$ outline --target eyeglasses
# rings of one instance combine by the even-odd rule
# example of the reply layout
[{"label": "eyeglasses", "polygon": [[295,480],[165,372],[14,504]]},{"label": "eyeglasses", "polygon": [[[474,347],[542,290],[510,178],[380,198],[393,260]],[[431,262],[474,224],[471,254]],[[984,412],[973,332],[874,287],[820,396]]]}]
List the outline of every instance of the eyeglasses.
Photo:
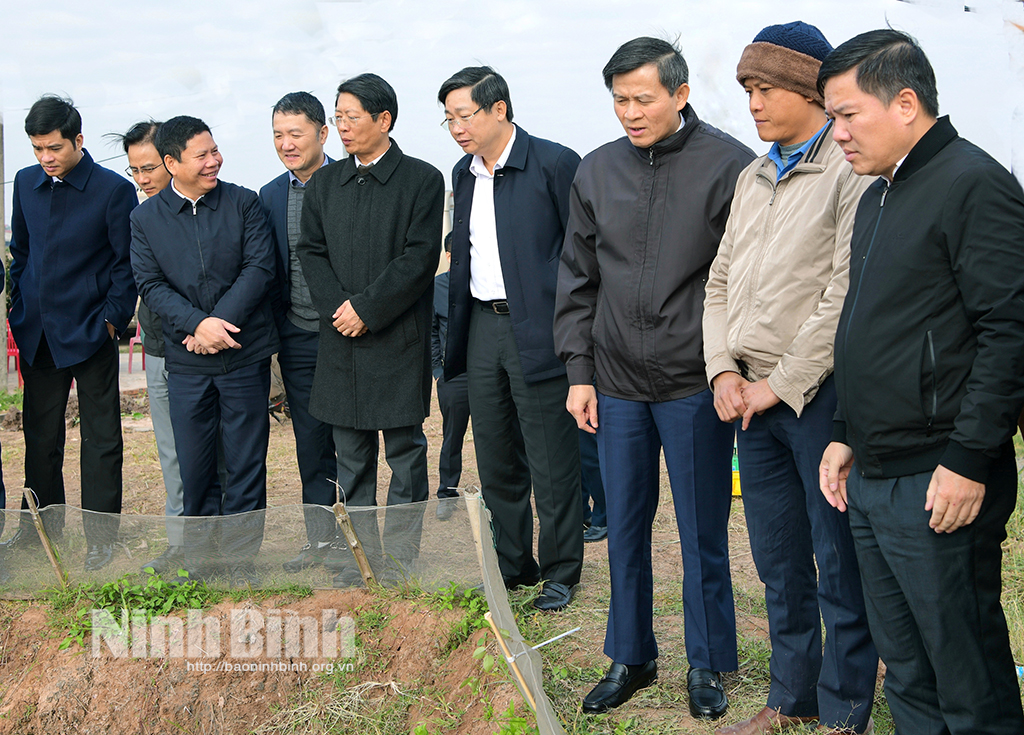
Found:
[{"label": "eyeglasses", "polygon": [[380,113],[363,116],[352,116],[341,114],[328,118],[328,122],[333,125],[338,126],[344,121],[350,126],[356,126],[366,117],[368,117],[375,121],[376,121]]},{"label": "eyeglasses", "polygon": [[129,176],[136,177],[140,175],[150,175],[156,170],[164,167],[163,163],[157,165],[143,166],[138,168],[130,166],[125,169],[125,171]]},{"label": "eyeglasses", "polygon": [[469,129],[472,125],[472,118],[484,108],[480,107],[471,114],[452,118],[446,118],[441,124],[441,128],[446,127],[450,130],[456,125],[464,129]]}]

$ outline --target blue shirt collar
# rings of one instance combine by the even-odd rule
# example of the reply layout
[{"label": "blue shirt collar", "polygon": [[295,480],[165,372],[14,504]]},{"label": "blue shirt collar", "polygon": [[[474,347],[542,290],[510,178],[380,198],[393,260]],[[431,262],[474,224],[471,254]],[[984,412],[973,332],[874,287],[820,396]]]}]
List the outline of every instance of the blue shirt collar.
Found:
[{"label": "blue shirt collar", "polygon": [[799,148],[789,156],[787,164],[783,167],[779,141],[773,143],[768,153],[768,158],[776,164],[777,170],[777,182],[786,173],[794,168],[802,159],[804,155],[817,139],[829,124],[828,120],[818,131]]}]

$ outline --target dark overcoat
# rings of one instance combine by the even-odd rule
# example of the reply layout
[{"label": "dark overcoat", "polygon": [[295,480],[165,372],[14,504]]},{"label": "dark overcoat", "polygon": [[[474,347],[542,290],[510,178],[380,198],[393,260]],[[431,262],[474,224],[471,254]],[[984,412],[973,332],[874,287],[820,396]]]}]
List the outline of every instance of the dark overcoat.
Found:
[{"label": "dark overcoat", "polygon": [[[332,425],[365,430],[377,430],[419,424],[429,413],[431,385],[430,338],[434,276],[438,263],[442,233],[444,186],[442,174],[427,163],[404,155],[393,140],[390,148],[368,173],[357,174],[354,156],[317,170],[306,186],[297,250],[313,303],[320,316],[320,342],[309,412],[316,418]],[[332,325],[334,313],[347,299],[369,330],[356,338],[342,336]]]}]

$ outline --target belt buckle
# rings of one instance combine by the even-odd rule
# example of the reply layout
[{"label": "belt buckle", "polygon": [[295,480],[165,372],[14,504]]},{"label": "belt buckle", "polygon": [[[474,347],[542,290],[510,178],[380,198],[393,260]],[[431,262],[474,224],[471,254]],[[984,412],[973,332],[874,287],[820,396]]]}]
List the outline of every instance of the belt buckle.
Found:
[{"label": "belt buckle", "polygon": [[503,301],[495,301],[491,302],[491,307],[495,314],[502,315],[509,315],[510,313],[509,307],[507,301],[501,300]]}]

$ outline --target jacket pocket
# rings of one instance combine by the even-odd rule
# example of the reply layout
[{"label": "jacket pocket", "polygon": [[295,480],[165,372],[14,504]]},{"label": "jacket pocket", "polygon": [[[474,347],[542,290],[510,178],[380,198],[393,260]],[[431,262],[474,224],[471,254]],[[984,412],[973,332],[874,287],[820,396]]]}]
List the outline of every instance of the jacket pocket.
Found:
[{"label": "jacket pocket", "polygon": [[926,423],[926,429],[930,431],[935,420],[938,408],[937,361],[933,334],[932,330],[927,330],[925,336],[922,348],[921,365],[921,376],[920,385],[922,410]]}]

